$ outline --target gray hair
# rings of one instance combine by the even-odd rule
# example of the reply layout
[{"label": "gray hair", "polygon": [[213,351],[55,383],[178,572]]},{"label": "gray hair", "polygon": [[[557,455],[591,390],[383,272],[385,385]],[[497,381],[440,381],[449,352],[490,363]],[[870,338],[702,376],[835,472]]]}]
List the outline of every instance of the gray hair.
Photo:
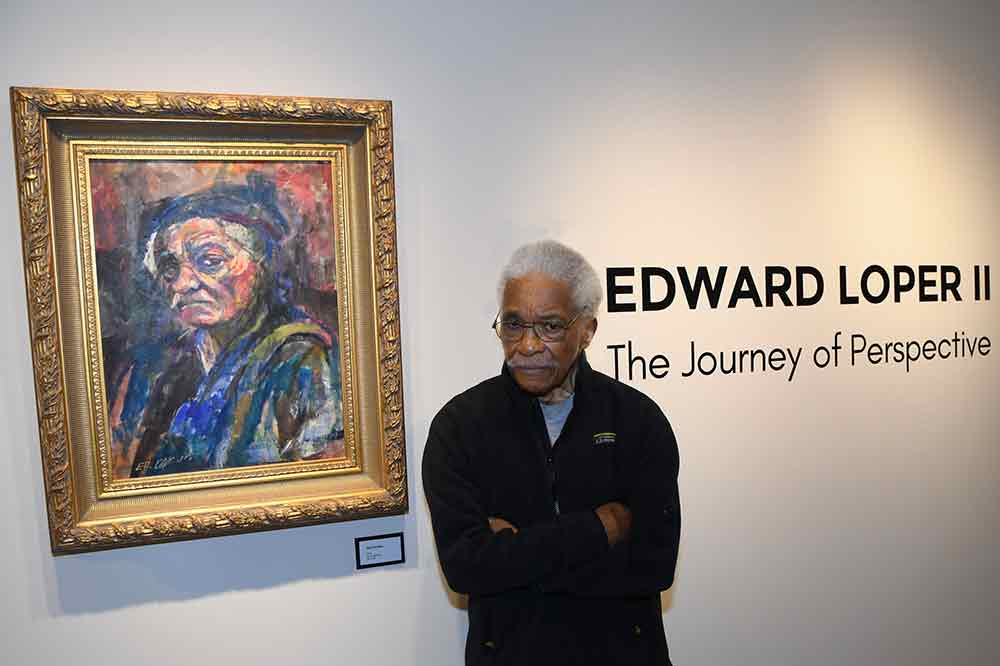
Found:
[{"label": "gray hair", "polygon": [[[258,262],[264,257],[265,249],[265,244],[258,234],[244,225],[217,219],[225,234],[242,247],[247,250],[254,260]],[[161,230],[157,230],[151,234],[146,244],[146,248],[142,264],[153,277],[157,276],[156,243]]]},{"label": "gray hair", "polygon": [[602,300],[603,294],[598,274],[592,266],[580,253],[569,247],[553,240],[545,240],[520,246],[513,254],[501,274],[498,284],[498,303],[502,304],[504,291],[508,282],[522,277],[530,273],[541,273],[571,286],[573,304],[580,312],[594,317]]}]

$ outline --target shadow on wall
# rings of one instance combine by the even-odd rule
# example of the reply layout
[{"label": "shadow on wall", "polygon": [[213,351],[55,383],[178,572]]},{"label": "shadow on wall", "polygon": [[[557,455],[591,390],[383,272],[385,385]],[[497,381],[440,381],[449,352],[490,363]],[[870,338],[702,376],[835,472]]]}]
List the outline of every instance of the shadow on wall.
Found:
[{"label": "shadow on wall", "polygon": [[392,566],[411,568],[419,561],[414,521],[405,516],[393,516],[349,523],[308,527],[123,549],[56,558],[51,569],[55,577],[47,582],[50,615],[89,613],[145,604],[205,597],[237,590],[265,589],[310,579],[329,579],[352,575],[366,575],[378,569],[361,572],[355,570],[354,538],[403,531],[406,542],[406,563]]}]

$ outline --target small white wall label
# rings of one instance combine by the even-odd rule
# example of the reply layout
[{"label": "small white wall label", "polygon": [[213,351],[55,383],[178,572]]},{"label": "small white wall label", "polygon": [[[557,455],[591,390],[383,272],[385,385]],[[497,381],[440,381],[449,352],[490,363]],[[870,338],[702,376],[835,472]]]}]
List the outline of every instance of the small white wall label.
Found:
[{"label": "small white wall label", "polygon": [[355,538],[355,545],[357,569],[364,569],[401,563],[405,562],[405,554],[403,532],[389,534]]}]

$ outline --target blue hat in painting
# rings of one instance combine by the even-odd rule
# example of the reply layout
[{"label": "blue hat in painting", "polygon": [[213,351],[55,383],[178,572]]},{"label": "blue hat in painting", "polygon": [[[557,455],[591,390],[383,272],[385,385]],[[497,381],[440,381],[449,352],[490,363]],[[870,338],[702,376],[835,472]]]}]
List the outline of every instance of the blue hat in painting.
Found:
[{"label": "blue hat in painting", "polygon": [[266,233],[274,240],[281,240],[288,232],[288,222],[276,204],[276,185],[258,172],[252,172],[247,175],[245,186],[221,184],[200,192],[175,198],[166,205],[153,219],[150,231],[154,232],[172,225],[195,217],[214,218],[237,223]]}]

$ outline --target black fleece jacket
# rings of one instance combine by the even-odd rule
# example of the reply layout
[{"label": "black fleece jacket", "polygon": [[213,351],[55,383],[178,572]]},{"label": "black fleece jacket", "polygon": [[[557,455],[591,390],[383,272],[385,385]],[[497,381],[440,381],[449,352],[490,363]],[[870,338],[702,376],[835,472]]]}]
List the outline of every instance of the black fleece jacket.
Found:
[{"label": "black fleece jacket", "polygon": [[[454,591],[469,594],[469,631],[466,649],[466,664],[573,665],[600,664],[670,664],[663,628],[659,592],[672,586],[680,532],[677,446],[671,427],[659,407],[644,394],[591,368],[581,353],[576,377],[574,406],[556,443],[550,445],[538,400],[520,389],[507,370],[451,399],[433,419],[423,457],[423,480],[443,572]],[[630,539],[611,548],[594,508],[615,500],[631,508],[633,521]],[[487,518],[502,517],[519,529],[492,533]]]}]

